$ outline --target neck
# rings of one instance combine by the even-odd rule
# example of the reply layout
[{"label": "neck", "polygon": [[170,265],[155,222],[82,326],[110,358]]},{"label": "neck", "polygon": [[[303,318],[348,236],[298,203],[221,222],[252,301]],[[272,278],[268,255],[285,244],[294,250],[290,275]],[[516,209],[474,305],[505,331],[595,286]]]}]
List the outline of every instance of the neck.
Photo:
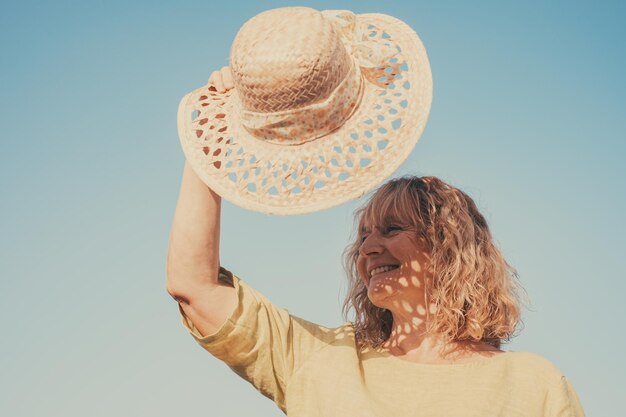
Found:
[{"label": "neck", "polygon": [[420,316],[397,314],[392,311],[393,319],[392,331],[388,339],[381,346],[395,356],[401,356],[413,361],[427,363],[435,363],[456,362],[474,356],[479,352],[488,352],[500,350],[483,342],[463,341],[447,342],[444,335],[427,331],[427,316]]}]

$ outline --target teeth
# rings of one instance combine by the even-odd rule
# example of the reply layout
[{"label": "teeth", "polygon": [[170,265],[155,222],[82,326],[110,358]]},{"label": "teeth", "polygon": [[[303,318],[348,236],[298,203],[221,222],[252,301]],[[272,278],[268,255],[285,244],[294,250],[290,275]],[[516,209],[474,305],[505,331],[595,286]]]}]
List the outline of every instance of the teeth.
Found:
[{"label": "teeth", "polygon": [[396,268],[396,266],[386,265],[388,266],[383,266],[375,268],[376,269],[371,270],[370,275],[371,276],[372,276],[379,273],[386,272],[387,272]]}]

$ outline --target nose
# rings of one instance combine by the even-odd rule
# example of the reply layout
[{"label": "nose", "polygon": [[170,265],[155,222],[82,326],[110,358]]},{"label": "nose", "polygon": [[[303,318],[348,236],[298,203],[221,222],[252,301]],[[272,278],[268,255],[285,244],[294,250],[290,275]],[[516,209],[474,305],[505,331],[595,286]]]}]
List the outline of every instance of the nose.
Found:
[{"label": "nose", "polygon": [[368,256],[376,254],[380,254],[384,249],[381,243],[381,239],[377,232],[372,232],[365,237],[359,248],[359,254],[362,256]]}]

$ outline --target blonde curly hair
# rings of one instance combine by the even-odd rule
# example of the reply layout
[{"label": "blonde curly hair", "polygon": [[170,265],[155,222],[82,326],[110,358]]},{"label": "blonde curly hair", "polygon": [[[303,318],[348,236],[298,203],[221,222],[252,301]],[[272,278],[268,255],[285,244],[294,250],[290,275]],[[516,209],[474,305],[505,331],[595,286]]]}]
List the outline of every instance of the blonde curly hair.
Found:
[{"label": "blonde curly hair", "polygon": [[487,343],[495,347],[515,336],[516,329],[520,323],[520,296],[523,290],[518,281],[516,272],[505,260],[499,249],[495,245],[485,219],[478,210],[473,200],[463,192],[435,177],[403,177],[389,181],[379,188],[364,206],[356,212],[355,217],[358,226],[356,239],[344,251],[344,264],[348,278],[348,291],[343,306],[343,312],[346,320],[353,309],[355,314],[353,323],[359,345],[377,347],[389,338],[392,329],[393,319],[390,311],[376,306],[369,300],[367,288],[358,273],[356,265],[360,247],[363,224],[382,226],[395,222],[415,227],[419,239],[423,239],[430,250],[432,266],[432,280],[428,279],[425,288],[429,303],[436,305],[436,312],[429,318],[427,332],[444,335],[446,342],[470,341]]}]

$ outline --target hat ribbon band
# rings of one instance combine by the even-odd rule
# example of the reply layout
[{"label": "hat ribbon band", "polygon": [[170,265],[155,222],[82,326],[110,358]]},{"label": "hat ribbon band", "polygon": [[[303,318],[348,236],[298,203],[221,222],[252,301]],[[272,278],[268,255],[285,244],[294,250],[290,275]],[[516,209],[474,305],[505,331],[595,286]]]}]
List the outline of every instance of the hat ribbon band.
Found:
[{"label": "hat ribbon band", "polygon": [[303,107],[277,112],[267,113],[255,112],[242,109],[240,115],[241,123],[249,133],[259,139],[267,142],[285,145],[297,145],[314,140],[327,135],[343,125],[346,120],[352,115],[358,106],[363,94],[363,81],[359,66],[353,62],[346,76],[326,100]]}]

